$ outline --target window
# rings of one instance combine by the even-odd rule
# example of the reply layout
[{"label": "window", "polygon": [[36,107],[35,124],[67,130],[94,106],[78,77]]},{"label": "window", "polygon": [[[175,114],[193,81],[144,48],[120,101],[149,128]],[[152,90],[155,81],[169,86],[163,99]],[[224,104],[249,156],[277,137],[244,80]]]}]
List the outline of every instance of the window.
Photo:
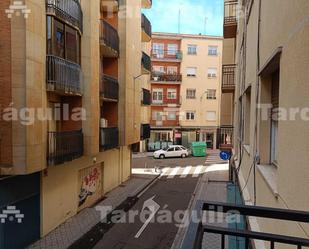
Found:
[{"label": "window", "polygon": [[178,46],[177,44],[168,44],[167,49],[167,54],[170,55],[175,55],[177,54]]},{"label": "window", "polygon": [[187,70],[187,76],[191,77],[195,77],[197,73],[197,68],[195,67],[188,67]]},{"label": "window", "polygon": [[153,50],[152,53],[155,58],[164,58],[164,44],[160,43],[153,43],[152,50]]},{"label": "window", "polygon": [[155,121],[162,121],[163,119],[163,113],[162,112],[154,111],[152,114],[152,119]]},{"label": "window", "polygon": [[177,90],[175,89],[168,89],[167,92],[167,99],[176,99],[177,97]]},{"label": "window", "polygon": [[244,144],[246,145],[250,145],[250,132],[251,114],[251,89],[248,89],[245,94],[245,110],[244,131]]},{"label": "window", "polygon": [[271,123],[271,163],[273,164],[277,164],[278,154],[278,118],[279,98],[279,70],[272,75],[271,97],[272,108]]},{"label": "window", "polygon": [[73,62],[80,64],[80,36],[78,31],[59,21],[48,15],[47,20],[47,51],[49,55],[54,55]]},{"label": "window", "polygon": [[167,69],[167,74],[172,74],[173,75],[177,74],[177,70],[178,71],[176,66],[168,66]]},{"label": "window", "polygon": [[194,120],[195,118],[195,112],[193,111],[187,111],[186,114],[186,120]]},{"label": "window", "polygon": [[174,147],[173,148],[169,148],[168,147],[167,152],[172,152],[176,149]]},{"label": "window", "polygon": [[217,49],[218,51],[218,46],[208,46],[208,55],[215,55],[215,57],[218,53]]},{"label": "window", "polygon": [[164,67],[165,66],[153,66],[153,71],[156,73],[164,73],[165,72]]},{"label": "window", "polygon": [[191,55],[196,55],[197,53],[197,45],[188,45],[188,54]]},{"label": "window", "polygon": [[181,151],[181,148],[179,147],[175,147],[175,151]]},{"label": "window", "polygon": [[216,121],[216,112],[214,111],[207,111],[206,114],[206,120],[209,121]]},{"label": "window", "polygon": [[77,35],[77,31],[69,27],[66,27],[66,37],[65,41],[66,51],[66,58],[71,61],[78,63],[79,63],[79,49],[80,51],[79,44],[79,36]]},{"label": "window", "polygon": [[174,112],[168,112],[167,119],[170,120],[176,120],[176,113]]},{"label": "window", "polygon": [[208,68],[208,78],[216,78],[217,76],[217,68]]},{"label": "window", "polygon": [[189,99],[195,99],[196,97],[196,89],[187,89],[186,92],[186,98]]},{"label": "window", "polygon": [[215,100],[216,98],[216,90],[214,89],[208,89],[207,92],[207,99],[211,100]]},{"label": "window", "polygon": [[152,98],[153,99],[153,103],[162,103],[163,101],[163,89],[153,89]]}]

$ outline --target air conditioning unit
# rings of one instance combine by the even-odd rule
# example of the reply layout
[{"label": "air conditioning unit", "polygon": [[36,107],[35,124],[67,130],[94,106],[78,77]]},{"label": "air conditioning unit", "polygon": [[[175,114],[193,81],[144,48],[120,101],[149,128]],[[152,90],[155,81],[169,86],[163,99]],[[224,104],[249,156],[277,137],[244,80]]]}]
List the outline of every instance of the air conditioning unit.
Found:
[{"label": "air conditioning unit", "polygon": [[101,118],[100,121],[100,128],[107,128],[108,126],[108,120],[107,120],[103,118]]}]

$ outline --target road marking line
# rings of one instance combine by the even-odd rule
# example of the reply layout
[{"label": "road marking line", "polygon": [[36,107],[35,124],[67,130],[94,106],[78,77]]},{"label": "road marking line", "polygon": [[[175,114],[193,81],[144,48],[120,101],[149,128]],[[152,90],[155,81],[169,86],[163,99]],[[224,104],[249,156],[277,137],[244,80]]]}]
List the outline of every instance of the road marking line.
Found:
[{"label": "road marking line", "polygon": [[163,168],[162,172],[162,176],[168,175],[167,174],[167,172],[171,169],[168,167],[164,168]]},{"label": "road marking line", "polygon": [[180,176],[180,178],[184,178],[187,177],[190,172],[192,168],[192,166],[187,166],[184,170]]},{"label": "road marking line", "polygon": [[180,168],[181,167],[177,167],[173,169],[169,174],[167,178],[169,179],[174,178]]},{"label": "road marking line", "polygon": [[198,166],[197,166],[194,172],[193,177],[198,177],[200,174],[203,168],[203,167],[204,166],[200,165]]}]

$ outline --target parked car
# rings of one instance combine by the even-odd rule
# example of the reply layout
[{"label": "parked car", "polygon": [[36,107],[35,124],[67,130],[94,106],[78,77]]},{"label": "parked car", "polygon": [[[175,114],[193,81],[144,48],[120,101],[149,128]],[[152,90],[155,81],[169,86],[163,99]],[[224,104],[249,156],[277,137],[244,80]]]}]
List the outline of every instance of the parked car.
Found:
[{"label": "parked car", "polygon": [[153,157],[156,158],[164,159],[165,158],[178,157],[185,158],[189,156],[189,150],[186,148],[182,146],[178,145],[172,145],[165,149],[158,150],[154,152]]}]

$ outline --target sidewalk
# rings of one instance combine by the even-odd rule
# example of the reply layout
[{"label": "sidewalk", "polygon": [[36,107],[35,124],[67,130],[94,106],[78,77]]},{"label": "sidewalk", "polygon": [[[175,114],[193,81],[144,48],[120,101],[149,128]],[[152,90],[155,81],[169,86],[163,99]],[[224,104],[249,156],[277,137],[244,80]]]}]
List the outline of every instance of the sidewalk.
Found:
[{"label": "sidewalk", "polygon": [[[31,249],[66,249],[74,242],[84,235],[104,217],[100,217],[100,212],[96,211],[94,206],[83,210],[79,213],[62,224],[43,238],[36,242],[32,245],[27,248]],[[135,196],[144,188],[158,176],[155,175],[132,175],[131,179],[107,194],[106,195],[104,200],[95,206],[111,206],[114,208],[116,207],[129,197]]]}]

